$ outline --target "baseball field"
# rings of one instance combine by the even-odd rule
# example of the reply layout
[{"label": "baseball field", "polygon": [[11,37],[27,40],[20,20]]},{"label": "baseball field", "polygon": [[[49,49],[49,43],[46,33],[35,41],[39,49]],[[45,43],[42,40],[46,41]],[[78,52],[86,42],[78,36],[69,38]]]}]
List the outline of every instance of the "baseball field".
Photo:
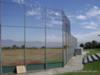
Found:
[{"label": "baseball field", "polygon": [[35,49],[33,48],[28,48],[24,49],[2,49],[2,62],[3,66],[13,66],[27,64],[38,64],[51,63],[62,62],[62,49],[58,48],[48,48],[46,49],[42,48],[44,49],[40,48]]}]

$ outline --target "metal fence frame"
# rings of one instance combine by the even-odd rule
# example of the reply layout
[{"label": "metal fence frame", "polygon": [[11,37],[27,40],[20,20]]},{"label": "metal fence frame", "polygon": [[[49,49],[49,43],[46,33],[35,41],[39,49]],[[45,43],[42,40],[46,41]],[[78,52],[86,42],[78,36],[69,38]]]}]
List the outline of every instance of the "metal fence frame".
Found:
[{"label": "metal fence frame", "polygon": [[[62,60],[62,64],[61,62],[62,67],[67,63],[74,54],[74,49],[76,48],[77,44],[77,39],[73,36],[71,34],[70,26],[70,22],[66,16],[65,15],[63,10],[58,10],[61,12],[62,18],[61,16],[62,20],[62,30],[61,28],[62,34],[62,56],[61,54]],[[44,55],[45,53],[44,58],[44,63],[45,61],[44,65],[44,69],[48,69],[47,66],[47,59],[46,61],[47,57],[47,47],[46,49],[47,45],[47,38],[46,40],[47,36],[47,29],[48,31],[47,24],[47,13],[46,15],[47,11],[47,8],[43,8],[45,13],[46,14],[42,15],[43,21],[44,27],[45,25],[44,29],[45,41],[44,39],[45,42]],[[2,38],[1,31],[2,33],[1,29],[2,23],[2,19],[1,21],[2,17],[1,18],[2,14],[0,14],[0,72],[2,75],[2,59],[3,61],[2,52],[2,46],[1,48],[2,43],[1,42],[2,39],[1,36]],[[25,17],[26,8],[25,4],[23,4],[24,8],[23,7],[24,11],[24,17],[23,15],[24,19],[24,27],[23,25],[24,31],[24,44],[26,47],[26,27],[27,29],[26,24],[26,15]],[[23,54],[24,60],[24,65],[26,65],[25,60],[26,62],[26,48],[24,48],[24,56]],[[7,2],[0,1],[0,11],[2,11],[2,8],[1,3],[7,4]],[[6,24],[5,27],[7,27]]]}]

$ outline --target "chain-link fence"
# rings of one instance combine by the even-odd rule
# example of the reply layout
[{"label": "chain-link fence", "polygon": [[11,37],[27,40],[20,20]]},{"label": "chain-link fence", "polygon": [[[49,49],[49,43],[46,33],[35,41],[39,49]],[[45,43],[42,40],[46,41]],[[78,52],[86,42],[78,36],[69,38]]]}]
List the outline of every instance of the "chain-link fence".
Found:
[{"label": "chain-link fence", "polygon": [[23,2],[26,0],[1,0],[0,3],[0,65],[1,63],[0,67],[1,73],[14,73],[17,65],[25,65],[27,70],[27,71],[36,70],[40,70],[58,67],[63,67],[73,55],[74,54],[74,50],[77,44],[76,45],[77,41],[76,38],[73,37],[70,32],[70,23],[68,19],[62,10],[48,9],[47,8],[38,6],[35,4],[34,3],[28,4],[29,0],[27,2]]}]

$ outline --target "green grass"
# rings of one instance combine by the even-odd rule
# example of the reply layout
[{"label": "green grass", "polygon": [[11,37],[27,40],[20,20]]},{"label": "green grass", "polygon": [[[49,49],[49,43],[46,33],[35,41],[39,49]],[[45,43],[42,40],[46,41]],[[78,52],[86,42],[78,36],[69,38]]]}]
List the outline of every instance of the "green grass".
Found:
[{"label": "green grass", "polygon": [[89,71],[100,71],[100,61],[97,61],[92,63],[86,64],[84,65],[84,69],[82,70]]},{"label": "green grass", "polygon": [[86,50],[90,52],[88,53],[86,54],[88,55],[92,55],[93,54],[100,53],[100,49],[88,49]]},{"label": "green grass", "polygon": [[[58,75],[100,75],[100,61],[97,61],[92,63],[86,64],[84,66],[83,72],[72,72],[60,74],[55,74]],[[93,54],[100,53],[100,49],[92,49],[88,51],[90,52],[86,55],[92,55]],[[94,73],[94,71],[95,71],[95,72]]]},{"label": "green grass", "polygon": [[[84,69],[83,70],[87,71],[91,70],[92,71],[100,71],[100,61],[97,61],[87,64],[84,65]],[[86,54],[88,55],[92,55],[98,53],[100,53],[100,49],[92,49],[88,50],[90,52]]]},{"label": "green grass", "polygon": [[58,75],[100,75],[100,72],[73,72],[69,73],[57,74]]},{"label": "green grass", "polygon": [[98,61],[96,62],[91,63],[84,65],[84,67],[83,72],[72,72],[68,73],[58,74],[56,75],[100,75],[100,61]]}]

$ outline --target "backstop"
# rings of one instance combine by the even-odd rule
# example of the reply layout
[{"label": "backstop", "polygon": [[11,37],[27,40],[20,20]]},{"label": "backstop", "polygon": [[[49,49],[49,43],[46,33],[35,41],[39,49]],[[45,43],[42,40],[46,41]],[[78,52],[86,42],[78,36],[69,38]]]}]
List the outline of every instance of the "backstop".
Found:
[{"label": "backstop", "polygon": [[28,4],[29,0],[0,0],[0,70],[1,74],[5,74],[6,73],[9,75],[12,73],[15,73],[16,69],[16,66],[21,65],[25,65],[27,70],[27,71],[40,70],[46,69],[59,67],[63,67],[70,59],[74,54],[74,49],[76,48],[77,44],[77,39],[73,36],[71,34],[70,26],[70,22],[63,12],[63,10],[49,9],[35,5],[34,3]]}]

